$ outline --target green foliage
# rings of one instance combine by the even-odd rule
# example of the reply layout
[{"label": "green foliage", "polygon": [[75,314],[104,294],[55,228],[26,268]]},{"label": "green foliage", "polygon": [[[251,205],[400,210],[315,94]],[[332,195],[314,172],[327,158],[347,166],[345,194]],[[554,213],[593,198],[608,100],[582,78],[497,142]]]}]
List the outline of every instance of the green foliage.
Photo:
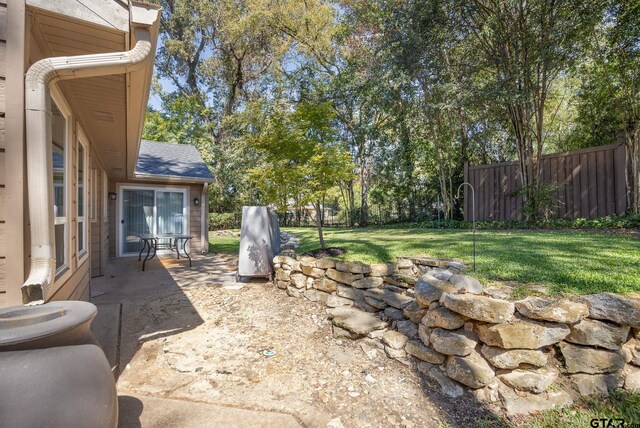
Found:
[{"label": "green foliage", "polygon": [[178,143],[196,145],[205,156],[212,140],[211,131],[206,124],[201,121],[200,118],[207,115],[207,109],[201,106],[196,96],[177,97],[165,103],[161,112],[150,110],[146,116],[142,138],[154,141]]},{"label": "green foliage", "polygon": [[337,139],[333,124],[334,116],[329,103],[314,104],[305,102],[298,105],[294,112],[279,109],[267,116],[260,132],[251,139],[251,143],[261,157],[262,163],[249,171],[251,179],[262,192],[261,200],[265,203],[275,205],[279,211],[284,212],[288,209],[291,201],[295,201],[295,207],[301,207],[310,203],[316,203],[340,180],[350,179],[352,172],[349,154]]},{"label": "green foliage", "polygon": [[[330,117],[331,139],[341,142],[341,153],[313,154],[313,164],[331,169],[329,160],[348,154],[351,172],[331,181],[339,200],[339,214],[348,224],[369,224],[372,204],[398,214],[399,220],[421,220],[439,197],[447,218],[459,218],[462,212],[454,193],[463,178],[464,162],[475,164],[520,160],[524,168],[522,187],[532,221],[548,216],[545,190],[537,185],[536,157],[543,153],[615,142],[615,132],[624,129],[631,148],[640,127],[633,127],[640,116],[640,24],[637,1],[599,0],[594,2],[541,0],[534,2],[503,0],[417,0],[405,3],[394,0],[297,1],[243,0],[157,0],[163,7],[159,50],[156,58],[157,92],[163,103],[161,112],[150,112],[145,133],[146,137],[199,145],[217,180],[211,188],[211,205],[214,212],[235,212],[240,206],[270,199],[284,209],[287,190],[273,183],[289,182],[325,189],[321,174],[313,180],[306,179],[301,168],[288,168],[282,158],[301,165],[295,154],[308,149],[290,147],[303,133],[297,128],[305,122],[298,105],[324,105]],[[256,136],[265,135],[267,127],[280,134],[283,146],[269,170],[256,171],[270,150],[259,149]],[[295,205],[317,197],[295,196]],[[311,188],[309,194],[323,194]]]},{"label": "green foliage", "polygon": [[209,231],[235,229],[240,228],[241,216],[239,213],[209,213]]},{"label": "green foliage", "polygon": [[[555,219],[541,220],[536,222],[518,221],[480,221],[476,222],[476,228],[480,230],[560,230],[568,229],[589,230],[627,230],[640,228],[640,215],[634,214],[619,216],[608,216],[591,219],[587,218],[567,219]],[[420,222],[405,222],[385,225],[384,228],[414,228],[437,229],[471,229],[474,224],[470,221],[446,220],[439,221],[431,220]]]},{"label": "green foliage", "polygon": [[533,183],[526,186],[522,186],[512,193],[512,196],[520,196],[531,195],[531,199],[528,203],[524,205],[524,217],[527,219],[540,219],[538,220],[528,221],[533,224],[539,221],[547,221],[553,218],[557,211],[557,202],[554,197],[562,186],[559,182],[549,185],[537,183]]}]

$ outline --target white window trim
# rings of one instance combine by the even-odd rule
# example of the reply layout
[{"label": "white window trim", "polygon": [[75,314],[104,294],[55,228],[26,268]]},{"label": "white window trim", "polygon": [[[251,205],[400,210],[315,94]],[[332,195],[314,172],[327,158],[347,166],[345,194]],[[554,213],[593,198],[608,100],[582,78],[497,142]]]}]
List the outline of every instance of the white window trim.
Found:
[{"label": "white window trim", "polygon": [[71,162],[71,141],[73,141],[73,126],[71,109],[62,93],[56,85],[52,85],[50,89],[50,94],[52,102],[54,102],[64,117],[66,122],[66,135],[64,152],[65,154],[64,159],[65,171],[64,182],[65,190],[64,194],[65,204],[65,217],[54,217],[54,224],[66,224],[64,237],[65,259],[65,263],[59,267],[56,271],[54,283],[51,291],[51,295],[55,294],[61,286],[71,277],[72,273],[70,261],[71,257],[70,245],[71,239],[71,225],[72,188],[71,184],[72,176],[71,171],[72,167]]},{"label": "white window trim", "polygon": [[[75,214],[76,216],[76,224],[78,227],[82,221],[83,231],[82,251],[80,248],[80,241],[77,230],[73,231],[76,235],[76,248],[78,256],[78,267],[88,258],[88,227],[87,223],[88,191],[88,172],[88,151],[89,143],[85,133],[83,131],[79,124],[77,124],[77,145],[78,143],[76,154],[76,185],[78,189],[80,185],[78,177],[80,171],[79,166],[80,152],[79,147],[82,146],[83,150],[83,170],[82,186],[83,192],[82,198],[83,206],[83,216],[78,216],[79,208],[79,201],[77,201]],[[76,194],[74,196],[78,199]]]},{"label": "white window trim", "polygon": [[[139,253],[123,253],[124,248],[122,239],[123,235],[122,218],[123,220],[123,190],[154,190],[154,216],[153,231],[155,234],[157,225],[156,216],[157,205],[156,200],[156,190],[175,192],[182,192],[184,195],[184,203],[183,212],[184,217],[183,226],[185,230],[185,234],[189,234],[190,218],[190,186],[181,187],[158,185],[134,185],[117,183],[117,191],[116,228],[116,251],[117,257],[129,257],[138,256]],[[190,251],[190,243],[187,243],[187,251]]]}]

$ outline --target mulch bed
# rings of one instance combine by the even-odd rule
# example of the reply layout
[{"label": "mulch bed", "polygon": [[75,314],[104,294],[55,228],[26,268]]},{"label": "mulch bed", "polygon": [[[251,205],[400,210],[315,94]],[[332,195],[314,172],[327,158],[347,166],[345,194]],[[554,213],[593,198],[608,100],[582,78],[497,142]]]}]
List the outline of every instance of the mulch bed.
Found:
[{"label": "mulch bed", "polygon": [[317,249],[304,253],[303,256],[310,256],[315,258],[334,257],[342,255],[348,251],[344,248],[340,247],[329,247],[327,248],[323,248]]}]

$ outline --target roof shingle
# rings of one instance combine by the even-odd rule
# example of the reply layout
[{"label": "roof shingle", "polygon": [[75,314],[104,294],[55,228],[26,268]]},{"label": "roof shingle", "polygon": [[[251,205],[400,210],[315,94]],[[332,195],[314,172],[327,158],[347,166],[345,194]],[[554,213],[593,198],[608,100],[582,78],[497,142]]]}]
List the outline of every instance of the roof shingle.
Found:
[{"label": "roof shingle", "polygon": [[191,178],[201,180],[211,180],[214,178],[200,155],[196,147],[186,144],[179,144],[142,140],[138,159],[136,167],[136,174],[152,175],[159,176],[171,176],[185,178]]}]

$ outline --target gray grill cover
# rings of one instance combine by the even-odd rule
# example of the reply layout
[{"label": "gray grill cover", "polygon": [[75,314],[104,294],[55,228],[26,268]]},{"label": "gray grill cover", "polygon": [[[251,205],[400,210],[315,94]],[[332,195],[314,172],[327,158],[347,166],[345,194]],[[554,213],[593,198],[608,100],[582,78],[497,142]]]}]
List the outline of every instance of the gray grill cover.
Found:
[{"label": "gray grill cover", "polygon": [[273,272],[273,257],[280,252],[280,237],[277,216],[265,206],[244,206],[243,210],[239,253],[238,276],[262,276],[269,277]]}]

